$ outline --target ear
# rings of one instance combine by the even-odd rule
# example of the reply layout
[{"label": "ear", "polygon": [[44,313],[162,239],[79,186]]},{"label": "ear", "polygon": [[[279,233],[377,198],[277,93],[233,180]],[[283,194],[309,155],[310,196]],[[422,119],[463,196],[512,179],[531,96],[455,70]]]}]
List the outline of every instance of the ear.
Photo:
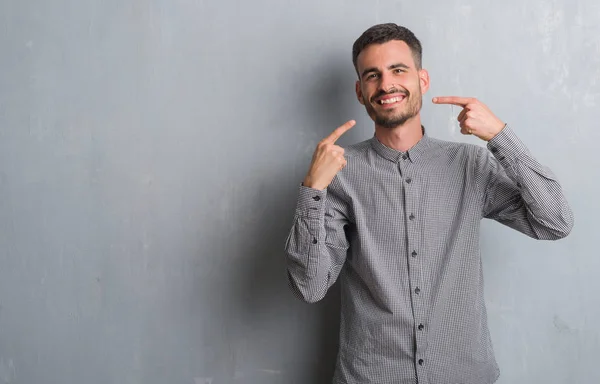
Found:
[{"label": "ear", "polygon": [[356,82],[355,89],[357,98],[360,103],[360,104],[364,105],[363,97],[362,93],[360,80],[357,80]]},{"label": "ear", "polygon": [[422,94],[426,93],[429,88],[430,84],[430,80],[429,75],[427,70],[423,69],[419,70],[419,77],[421,89]]}]

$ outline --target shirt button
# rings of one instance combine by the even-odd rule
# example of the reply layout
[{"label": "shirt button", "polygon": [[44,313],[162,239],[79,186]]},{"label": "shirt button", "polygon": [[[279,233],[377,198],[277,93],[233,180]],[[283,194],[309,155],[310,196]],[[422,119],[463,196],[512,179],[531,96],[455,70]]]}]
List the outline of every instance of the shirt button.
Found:
[{"label": "shirt button", "polygon": [[313,199],[315,201],[320,201],[321,197],[320,199],[320,196],[314,196]]},{"label": "shirt button", "polygon": [[409,157],[406,155],[402,155],[402,159],[405,160]]},{"label": "shirt button", "polygon": [[412,252],[412,257],[416,257],[417,256],[417,252],[415,251]]},{"label": "shirt button", "polygon": [[410,184],[412,180],[411,178],[407,178],[406,181],[409,185]]},{"label": "shirt button", "polygon": [[414,214],[410,214],[409,218],[410,220],[414,220],[415,218]]},{"label": "shirt button", "polygon": [[421,293],[420,292],[420,288],[418,287],[416,287],[414,292],[417,294]]},{"label": "shirt button", "polygon": [[419,330],[423,330],[424,329],[424,325],[423,324],[419,324],[418,328]]},{"label": "shirt button", "polygon": [[317,244],[318,241],[317,238],[313,238],[313,239],[312,243],[315,244]]},{"label": "shirt button", "polygon": [[424,364],[424,360],[423,359],[419,359],[418,361],[419,365],[423,365]]}]

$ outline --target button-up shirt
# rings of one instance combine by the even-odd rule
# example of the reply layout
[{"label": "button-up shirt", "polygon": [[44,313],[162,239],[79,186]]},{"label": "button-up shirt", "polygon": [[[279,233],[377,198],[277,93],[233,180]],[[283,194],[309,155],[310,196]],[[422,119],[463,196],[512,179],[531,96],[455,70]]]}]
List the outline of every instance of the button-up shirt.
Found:
[{"label": "button-up shirt", "polygon": [[399,152],[382,144],[375,137],[345,149],[347,165],[324,191],[300,186],[294,221],[285,246],[289,281],[294,294],[308,302],[315,302],[323,298],[329,288],[339,277],[341,290],[340,344],[334,379],[337,384],[485,384],[495,382],[499,375],[487,322],[480,250],[480,223],[482,218],[492,219],[534,238],[550,240],[562,238],[570,232],[573,224],[572,212],[553,173],[535,159],[508,125],[485,146],[437,140],[425,133],[418,143],[406,152]]}]

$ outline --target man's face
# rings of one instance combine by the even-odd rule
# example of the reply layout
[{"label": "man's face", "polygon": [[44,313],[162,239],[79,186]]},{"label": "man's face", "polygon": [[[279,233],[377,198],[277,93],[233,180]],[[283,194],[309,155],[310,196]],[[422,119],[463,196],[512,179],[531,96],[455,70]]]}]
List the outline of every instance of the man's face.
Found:
[{"label": "man's face", "polygon": [[393,128],[402,125],[419,114],[422,104],[422,94],[426,92],[429,86],[429,78],[426,70],[417,70],[410,48],[404,41],[393,40],[382,44],[371,44],[361,51],[357,59],[357,66],[359,78],[356,84],[356,91],[358,99],[365,106],[368,113],[378,126]]}]

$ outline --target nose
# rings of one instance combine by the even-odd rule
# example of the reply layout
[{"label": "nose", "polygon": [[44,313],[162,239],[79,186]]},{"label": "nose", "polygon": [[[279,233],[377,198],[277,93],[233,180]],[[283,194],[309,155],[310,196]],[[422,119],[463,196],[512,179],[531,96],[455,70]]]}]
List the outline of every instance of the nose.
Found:
[{"label": "nose", "polygon": [[396,88],[396,86],[393,82],[393,80],[392,76],[386,73],[382,73],[384,74],[381,74],[379,88],[386,93],[389,93],[392,89]]}]

